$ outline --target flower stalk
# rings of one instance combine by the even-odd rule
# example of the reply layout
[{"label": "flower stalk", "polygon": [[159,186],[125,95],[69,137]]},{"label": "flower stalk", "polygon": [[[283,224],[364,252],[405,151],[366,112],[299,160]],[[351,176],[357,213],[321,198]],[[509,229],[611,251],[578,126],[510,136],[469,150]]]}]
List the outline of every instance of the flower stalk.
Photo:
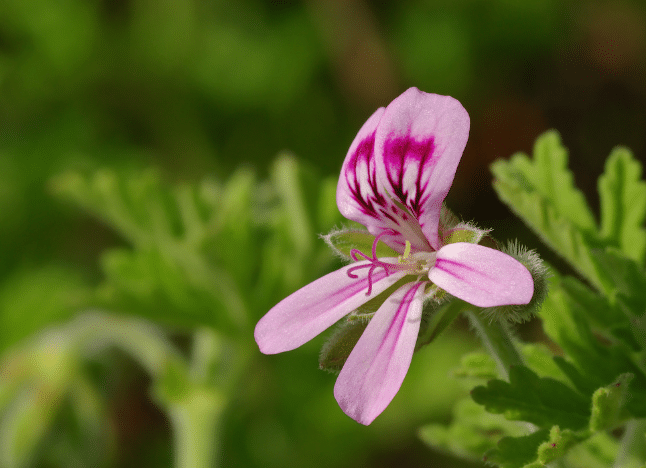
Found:
[{"label": "flower stalk", "polygon": [[471,326],[480,338],[484,347],[497,364],[497,368],[501,377],[508,380],[510,367],[524,364],[523,359],[514,342],[515,340],[510,330],[507,322],[495,321],[485,317],[481,314],[472,310],[469,310],[465,312]]}]

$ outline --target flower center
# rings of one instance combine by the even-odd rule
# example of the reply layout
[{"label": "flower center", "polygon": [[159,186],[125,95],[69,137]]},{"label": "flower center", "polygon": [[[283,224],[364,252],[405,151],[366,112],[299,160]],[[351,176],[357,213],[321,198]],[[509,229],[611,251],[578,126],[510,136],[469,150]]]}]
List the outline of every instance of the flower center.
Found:
[{"label": "flower center", "polygon": [[353,267],[348,269],[347,273],[350,278],[355,278],[359,277],[353,272],[365,268],[369,268],[368,275],[368,289],[366,295],[369,296],[372,291],[372,275],[377,268],[383,268],[387,276],[394,271],[406,271],[413,275],[420,275],[427,274],[431,267],[435,264],[436,256],[436,252],[416,252],[411,255],[411,244],[407,239],[405,242],[405,249],[403,255],[399,256],[396,263],[386,262],[378,259],[376,251],[379,240],[386,235],[396,235],[395,231],[391,230],[385,230],[376,236],[372,246],[371,257],[356,249],[351,250],[351,257],[356,261],[360,261],[360,258],[369,261],[370,263]]}]

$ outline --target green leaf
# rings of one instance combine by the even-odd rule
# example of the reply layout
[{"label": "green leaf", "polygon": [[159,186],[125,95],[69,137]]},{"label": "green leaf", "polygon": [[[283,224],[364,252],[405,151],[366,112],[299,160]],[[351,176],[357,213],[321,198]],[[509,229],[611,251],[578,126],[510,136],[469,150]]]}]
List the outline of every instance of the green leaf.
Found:
[{"label": "green leaf", "polygon": [[478,405],[470,399],[460,400],[454,407],[452,422],[447,426],[439,424],[431,424],[421,427],[418,434],[421,440],[433,449],[448,452],[460,458],[473,461],[482,460],[483,454],[494,447],[500,438],[504,436],[519,436],[524,430],[521,424],[509,421],[500,416],[487,413],[482,406]]},{"label": "green leaf", "polygon": [[541,376],[548,377],[567,383],[568,382],[567,377],[560,368],[554,361],[553,354],[545,344],[539,343],[524,343],[520,345],[525,365]]},{"label": "green leaf", "polygon": [[623,255],[617,248],[610,247],[603,250],[598,250],[594,253],[600,266],[607,272],[607,276],[611,279],[613,286],[612,293],[608,295],[617,299],[621,305],[625,306],[624,311],[631,320],[642,317],[644,310],[646,310],[646,275],[642,268],[633,260]]},{"label": "green leaf", "polygon": [[81,308],[91,303],[92,292],[89,286],[85,284],[78,273],[68,268],[55,265],[48,265],[38,268],[18,271],[7,277],[0,287],[0,350],[4,350],[37,331],[45,327],[70,318]]},{"label": "green leaf", "polygon": [[581,192],[574,187],[572,174],[567,168],[567,154],[555,132],[548,132],[539,138],[535,144],[533,161],[523,154],[514,155],[510,161],[498,160],[492,164],[491,169],[495,177],[494,188],[502,200],[541,237],[543,241],[557,253],[565,258],[579,273],[590,281],[597,289],[609,293],[613,288],[612,282],[594,254],[594,249],[603,247],[604,243],[600,238],[592,215]]},{"label": "green leaf", "polygon": [[629,392],[628,387],[634,376],[628,372],[620,375],[614,383],[605,387],[602,387],[595,391],[592,397],[592,411],[589,426],[591,431],[598,431],[607,429],[611,429],[618,424]]},{"label": "green leaf", "polygon": [[521,153],[513,156],[509,162],[497,161],[492,166],[492,170],[498,179],[495,183],[521,185],[524,191],[536,193],[544,200],[548,200],[558,216],[564,218],[583,231],[592,231],[596,229],[595,221],[582,193],[574,186],[572,173],[567,169],[568,156],[567,151],[562,145],[558,134],[554,131],[549,131],[540,136],[535,143],[532,160],[526,155]]},{"label": "green leaf", "polygon": [[598,181],[601,211],[601,237],[606,241],[619,248],[625,256],[634,260],[640,265],[644,264],[646,252],[646,230],[643,226],[646,215],[646,184],[641,180],[642,170],[641,165],[627,148],[618,147],[613,150],[606,162],[605,171]]},{"label": "green leaf", "polygon": [[138,314],[180,327],[203,325],[219,328],[228,334],[247,332],[254,320],[287,294],[319,276],[331,264],[332,256],[322,242],[317,242],[314,229],[334,221],[330,208],[330,201],[322,198],[329,195],[329,182],[323,192],[317,175],[302,169],[294,157],[282,155],[271,168],[269,181],[259,182],[253,172],[240,168],[225,184],[206,179],[199,183],[171,186],[164,184],[156,171],[125,174],[103,169],[88,177],[72,172],[64,174],[51,181],[55,194],[76,204],[111,226],[131,244],[132,250],[121,249],[104,253],[103,264],[106,280],[100,287],[98,301],[102,306]]},{"label": "green leaf", "polygon": [[486,462],[498,465],[501,468],[520,468],[524,467],[535,460],[538,446],[548,438],[549,434],[549,429],[542,429],[531,434],[517,437],[503,437],[498,443],[496,447],[485,454],[484,459]]},{"label": "green leaf", "polygon": [[490,380],[498,377],[496,366],[496,362],[486,353],[482,352],[472,352],[462,356],[460,366],[453,371],[453,376],[460,378],[465,378],[483,380]]},{"label": "green leaf", "polygon": [[597,293],[573,277],[565,277],[560,280],[559,286],[566,295],[569,301],[579,309],[585,311],[585,314],[596,331],[604,335],[609,339],[614,338],[623,342],[634,350],[638,351],[642,348],[632,332],[632,325],[628,315],[621,310],[616,304],[611,304],[606,296]]},{"label": "green leaf", "polygon": [[139,250],[113,249],[102,254],[101,265],[106,277],[104,283],[97,289],[97,298],[102,305],[122,312],[133,313],[174,326],[191,327],[201,324],[207,324],[232,333],[236,328],[236,323],[232,321],[227,304],[237,299],[223,288],[212,288],[210,283],[216,279],[208,273],[213,267],[207,269],[197,264],[195,269],[187,269],[164,251],[155,250]]},{"label": "green leaf", "polygon": [[600,387],[605,386],[614,381],[619,374],[629,373],[634,375],[630,390],[633,396],[625,405],[634,417],[646,417],[646,374],[634,360],[631,350],[622,343],[614,344],[602,344],[592,332],[587,317],[589,313],[585,307],[560,286],[559,281],[555,278],[551,292],[544,303],[540,314],[546,334],[561,347],[574,367],[557,358],[555,361],[570,378],[577,388],[586,395]]},{"label": "green leaf", "polygon": [[550,431],[548,440],[540,444],[537,450],[538,457],[537,461],[542,465],[546,465],[557,459],[562,457],[574,446],[589,436],[585,431],[577,433],[567,429],[562,430],[557,426],[553,426]]},{"label": "green leaf", "polygon": [[561,382],[550,378],[541,378],[525,366],[515,366],[510,369],[509,378],[509,383],[501,380],[490,380],[486,387],[480,386],[473,389],[471,393],[474,401],[485,406],[487,411],[497,414],[504,414],[507,419],[527,421],[539,426],[550,427],[554,425],[575,430],[587,427],[590,410],[588,400]]}]

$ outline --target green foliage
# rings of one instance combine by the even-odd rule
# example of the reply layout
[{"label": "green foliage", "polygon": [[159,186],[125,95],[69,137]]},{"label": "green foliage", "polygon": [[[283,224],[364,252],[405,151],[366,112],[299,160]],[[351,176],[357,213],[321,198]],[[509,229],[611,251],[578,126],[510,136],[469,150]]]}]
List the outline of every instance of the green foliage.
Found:
[{"label": "green foliage", "polygon": [[[51,183],[57,195],[82,207],[116,230],[133,247],[112,249],[103,254],[101,264],[106,277],[96,295],[99,305],[160,320],[170,325],[184,327],[207,325],[236,334],[251,327],[253,317],[268,309],[276,296],[287,289],[298,287],[308,277],[323,269],[331,261],[320,245],[313,245],[314,230],[329,227],[335,221],[326,205],[318,197],[321,184],[312,182],[311,177],[286,155],[277,161],[273,168],[271,182],[262,184],[249,170],[239,170],[225,185],[209,179],[197,184],[182,184],[173,188],[167,187],[156,172],[128,175],[102,170],[89,177],[76,173],[66,173]],[[309,199],[303,191],[306,184],[313,197]],[[315,213],[313,220],[308,213]]]},{"label": "green foliage", "polygon": [[507,436],[511,434],[520,435],[523,430],[520,424],[503,419],[503,417],[486,412],[484,408],[469,399],[465,399],[458,402],[453,408],[453,423],[447,427],[440,424],[430,424],[420,428],[419,435],[422,441],[435,449],[452,453],[464,459],[473,461],[482,460],[484,453],[492,449],[503,435]]},{"label": "green foliage", "polygon": [[557,132],[548,132],[537,140],[534,149],[534,162],[525,154],[515,154],[509,162],[500,160],[491,165],[491,169],[495,177],[494,186],[500,198],[540,236],[544,242],[571,263],[573,267],[597,287],[604,288],[607,281],[593,255],[588,239],[595,236],[596,228],[593,216],[586,204],[582,193],[574,187],[572,174],[567,168],[567,153],[561,144]]},{"label": "green foliage", "polygon": [[641,180],[642,170],[640,163],[634,159],[630,151],[626,148],[615,148],[608,158],[604,174],[598,180],[601,209],[601,222],[600,235],[603,240],[619,248],[624,255],[636,261],[640,266],[644,264],[646,252],[646,231],[643,226],[646,216],[646,183]]},{"label": "green foliage", "polygon": [[0,286],[0,349],[5,350],[40,329],[54,323],[60,323],[72,317],[78,309],[87,305],[92,295],[90,286],[84,281],[78,273],[70,268],[54,265],[49,265],[36,269],[18,271],[7,278]]},{"label": "green foliage", "polygon": [[[489,381],[472,389],[471,396],[485,410],[525,425],[525,434],[500,433],[485,455],[486,461],[504,468],[539,468],[560,459],[563,466],[610,466],[638,466],[646,454],[646,429],[634,422],[646,417],[646,371],[643,363],[646,350],[646,330],[643,317],[646,309],[646,273],[644,269],[644,222],[646,215],[646,184],[641,179],[641,166],[626,149],[618,148],[613,151],[599,180],[601,207],[599,228],[581,193],[574,187],[572,175],[567,168],[567,154],[555,132],[549,132],[539,138],[535,146],[533,159],[521,154],[513,156],[510,161],[498,161],[491,167],[496,179],[494,185],[501,198],[551,247],[566,260],[584,278],[564,277],[554,272],[549,282],[549,292],[538,313],[546,334],[563,355],[555,356],[544,347],[521,344],[500,326],[482,321],[475,313],[468,312],[469,319],[497,364],[497,375],[491,376],[490,362],[473,356],[466,359],[455,376],[471,376],[471,382],[487,375]],[[435,428],[423,438],[433,446],[446,448],[459,455],[475,455],[454,439],[461,433],[473,432],[473,423],[467,414],[457,413],[448,429]],[[610,432],[626,425],[621,445]]]},{"label": "green foliage", "polygon": [[471,394],[475,402],[485,406],[487,411],[497,414],[503,414],[507,419],[514,420],[528,421],[538,426],[549,426],[556,425],[576,430],[586,426],[590,415],[590,409],[587,400],[577,392],[561,382],[550,378],[541,378],[525,366],[515,366],[509,370],[509,382],[495,379],[488,382],[487,387],[479,386],[473,389]]}]

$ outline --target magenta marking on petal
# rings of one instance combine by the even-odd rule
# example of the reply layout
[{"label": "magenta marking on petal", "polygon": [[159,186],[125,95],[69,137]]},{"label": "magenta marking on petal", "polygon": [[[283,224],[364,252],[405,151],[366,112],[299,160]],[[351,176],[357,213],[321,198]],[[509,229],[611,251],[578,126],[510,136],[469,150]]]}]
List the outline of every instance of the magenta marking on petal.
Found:
[{"label": "magenta marking on petal", "polygon": [[[395,336],[389,344],[390,348],[389,352],[391,353],[396,345],[401,334],[404,324],[404,319],[411,303],[417,291],[425,282],[419,282],[414,285],[407,291],[398,307],[395,320],[392,321],[386,333],[386,337]],[[387,340],[384,340],[379,347],[380,352]],[[392,335],[393,329],[396,329],[394,335]]]},{"label": "magenta marking on petal", "polygon": [[[358,145],[355,151],[351,156],[345,168],[345,178],[351,194],[364,214],[371,216],[379,220],[379,217],[375,205],[382,206],[386,205],[385,199],[378,189],[376,178],[376,171],[374,163],[374,153],[375,131]],[[367,183],[373,194],[362,193],[361,182],[357,175],[359,165],[365,165],[367,173]]]},{"label": "magenta marking on petal", "polygon": [[475,269],[467,265],[454,261],[446,259],[438,258],[435,263],[434,268],[441,270],[454,277],[462,281],[467,282],[474,288],[478,289],[478,290],[487,292],[489,289],[478,282],[473,282],[472,278],[470,278],[460,273],[460,270],[476,275],[482,278],[491,279],[494,278],[480,270]]},{"label": "magenta marking on petal", "polygon": [[[393,194],[403,205],[407,206],[416,217],[420,216],[422,207],[429,196],[424,197],[428,182],[422,183],[423,172],[430,172],[435,164],[434,157],[436,146],[433,136],[421,141],[417,141],[409,136],[404,137],[390,138],[385,141],[384,148],[384,162],[386,166],[387,176],[393,190]],[[417,170],[417,175],[414,187],[416,192],[411,196],[409,187],[405,187],[404,175],[407,170]]]},{"label": "magenta marking on petal", "polygon": [[377,311],[347,360],[336,382],[334,393],[338,403],[346,414],[362,424],[368,425],[381,413],[392,400],[399,389],[408,370],[413,353],[421,319],[422,299],[420,292],[424,282],[407,284],[398,289]]}]

